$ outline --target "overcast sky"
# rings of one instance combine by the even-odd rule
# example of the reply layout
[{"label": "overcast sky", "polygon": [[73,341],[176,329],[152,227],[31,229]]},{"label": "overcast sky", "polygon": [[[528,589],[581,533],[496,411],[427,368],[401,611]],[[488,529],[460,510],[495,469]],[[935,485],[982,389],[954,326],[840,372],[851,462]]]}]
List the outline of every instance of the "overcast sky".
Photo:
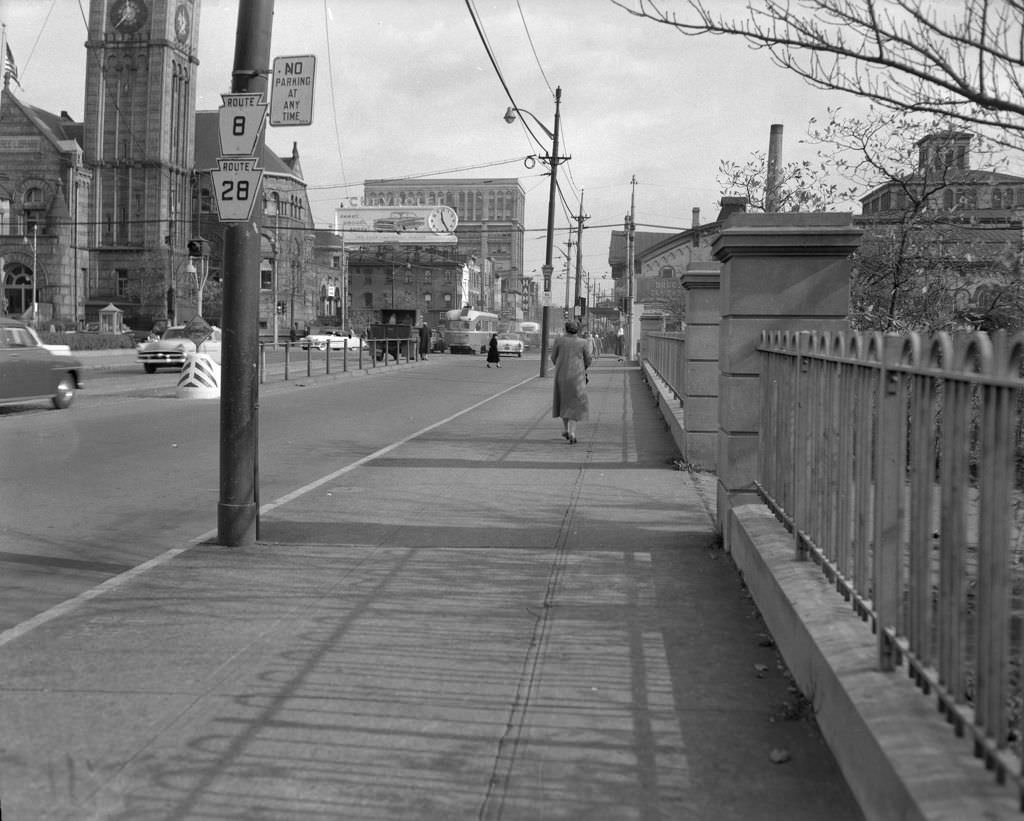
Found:
[{"label": "overcast sky", "polygon": [[[514,102],[554,128],[554,87],[562,86],[561,151],[572,158],[559,168],[559,184],[574,216],[583,191],[583,269],[607,290],[609,233],[621,225],[630,205],[631,178],[636,175],[636,218],[639,230],[686,229],[697,206],[705,223],[716,218],[720,193],[715,176],[721,159],[745,162],[754,151],[766,152],[772,123],[784,124],[783,162],[813,157],[814,149],[799,144],[812,117],[824,118],[829,106],[860,114],[867,105],[846,95],[813,89],[737,39],[684,36],[670,28],[635,18],[606,0],[472,0]],[[317,227],[329,227],[340,199],[360,195],[364,179],[422,176],[519,178],[527,194],[525,269],[539,271],[543,259],[549,183],[543,166],[526,169],[523,157],[550,151],[550,142],[536,146],[520,125],[502,120],[509,101],[462,0],[276,0],[271,56],[314,54],[318,58],[312,126],[268,129],[267,143],[277,154],[288,155],[296,141]],[[20,73],[21,87],[13,90],[24,102],[81,120],[83,108],[87,0],[0,0],[0,17]],[[197,108],[216,109],[230,88],[238,0],[201,0]],[[556,212],[555,273],[561,272],[571,223],[561,205]],[[742,13],[743,2],[711,0],[713,6]],[[681,7],[682,0],[665,0],[662,7]]]}]

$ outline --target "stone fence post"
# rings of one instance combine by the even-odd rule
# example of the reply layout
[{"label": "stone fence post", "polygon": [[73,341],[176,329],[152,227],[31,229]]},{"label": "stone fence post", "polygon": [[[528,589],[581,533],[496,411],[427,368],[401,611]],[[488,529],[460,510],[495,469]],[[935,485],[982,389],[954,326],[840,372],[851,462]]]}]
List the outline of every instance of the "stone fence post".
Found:
[{"label": "stone fence post", "polygon": [[683,458],[694,467],[716,471],[718,464],[719,325],[721,320],[720,289],[721,265],[713,261],[690,262],[681,278],[685,296],[686,331],[684,360],[685,376],[682,400],[684,409],[684,433]]},{"label": "stone fence post", "polygon": [[728,218],[712,245],[713,256],[722,263],[720,304],[722,317],[719,329],[718,520],[723,529],[732,506],[758,501],[753,483],[757,476],[758,443],[760,419],[760,356],[756,350],[762,330],[788,329],[838,332],[848,329],[850,254],[859,246],[861,231],[853,226],[851,214],[823,213],[775,213],[771,214],[737,214]]}]

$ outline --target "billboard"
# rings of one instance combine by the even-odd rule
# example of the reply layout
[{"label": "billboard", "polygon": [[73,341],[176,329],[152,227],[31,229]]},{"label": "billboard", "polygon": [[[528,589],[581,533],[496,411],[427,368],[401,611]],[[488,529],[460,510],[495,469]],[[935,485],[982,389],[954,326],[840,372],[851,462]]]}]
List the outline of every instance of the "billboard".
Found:
[{"label": "billboard", "polygon": [[335,232],[344,237],[345,245],[360,244],[374,245],[391,244],[426,245],[431,244],[457,244],[455,230],[458,223],[457,213],[449,206],[405,206],[340,208],[335,210]]}]

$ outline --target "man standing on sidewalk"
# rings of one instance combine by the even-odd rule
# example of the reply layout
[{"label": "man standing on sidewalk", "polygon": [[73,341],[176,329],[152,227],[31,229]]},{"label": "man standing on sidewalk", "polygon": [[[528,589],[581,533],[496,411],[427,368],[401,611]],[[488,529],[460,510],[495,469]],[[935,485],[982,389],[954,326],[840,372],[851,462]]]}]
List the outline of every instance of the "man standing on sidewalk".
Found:
[{"label": "man standing on sidewalk", "polygon": [[420,326],[419,331],[419,342],[418,351],[420,360],[426,360],[429,349],[431,336],[430,328],[425,319]]}]

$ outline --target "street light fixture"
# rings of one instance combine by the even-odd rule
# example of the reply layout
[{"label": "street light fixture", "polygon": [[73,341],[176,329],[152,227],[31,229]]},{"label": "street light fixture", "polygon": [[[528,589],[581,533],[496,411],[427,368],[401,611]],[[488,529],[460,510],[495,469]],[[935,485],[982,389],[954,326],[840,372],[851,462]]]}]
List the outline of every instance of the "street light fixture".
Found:
[{"label": "street light fixture", "polygon": [[37,313],[37,279],[38,275],[37,264],[38,223],[33,223],[32,250],[32,278],[31,301],[31,326],[38,330]]},{"label": "street light fixture", "polygon": [[[515,121],[517,113],[528,114],[541,129],[552,141],[552,150],[550,156],[542,159],[547,159],[551,169],[547,225],[545,262],[542,267],[543,287],[545,294],[545,303],[549,302],[551,287],[555,200],[557,189],[557,167],[560,161],[558,153],[559,145],[560,107],[561,89],[559,85],[555,92],[554,130],[549,130],[532,112],[513,106],[509,106],[504,116],[505,121],[510,124]],[[550,305],[545,304],[542,313],[541,357],[540,377],[546,376]]]}]

